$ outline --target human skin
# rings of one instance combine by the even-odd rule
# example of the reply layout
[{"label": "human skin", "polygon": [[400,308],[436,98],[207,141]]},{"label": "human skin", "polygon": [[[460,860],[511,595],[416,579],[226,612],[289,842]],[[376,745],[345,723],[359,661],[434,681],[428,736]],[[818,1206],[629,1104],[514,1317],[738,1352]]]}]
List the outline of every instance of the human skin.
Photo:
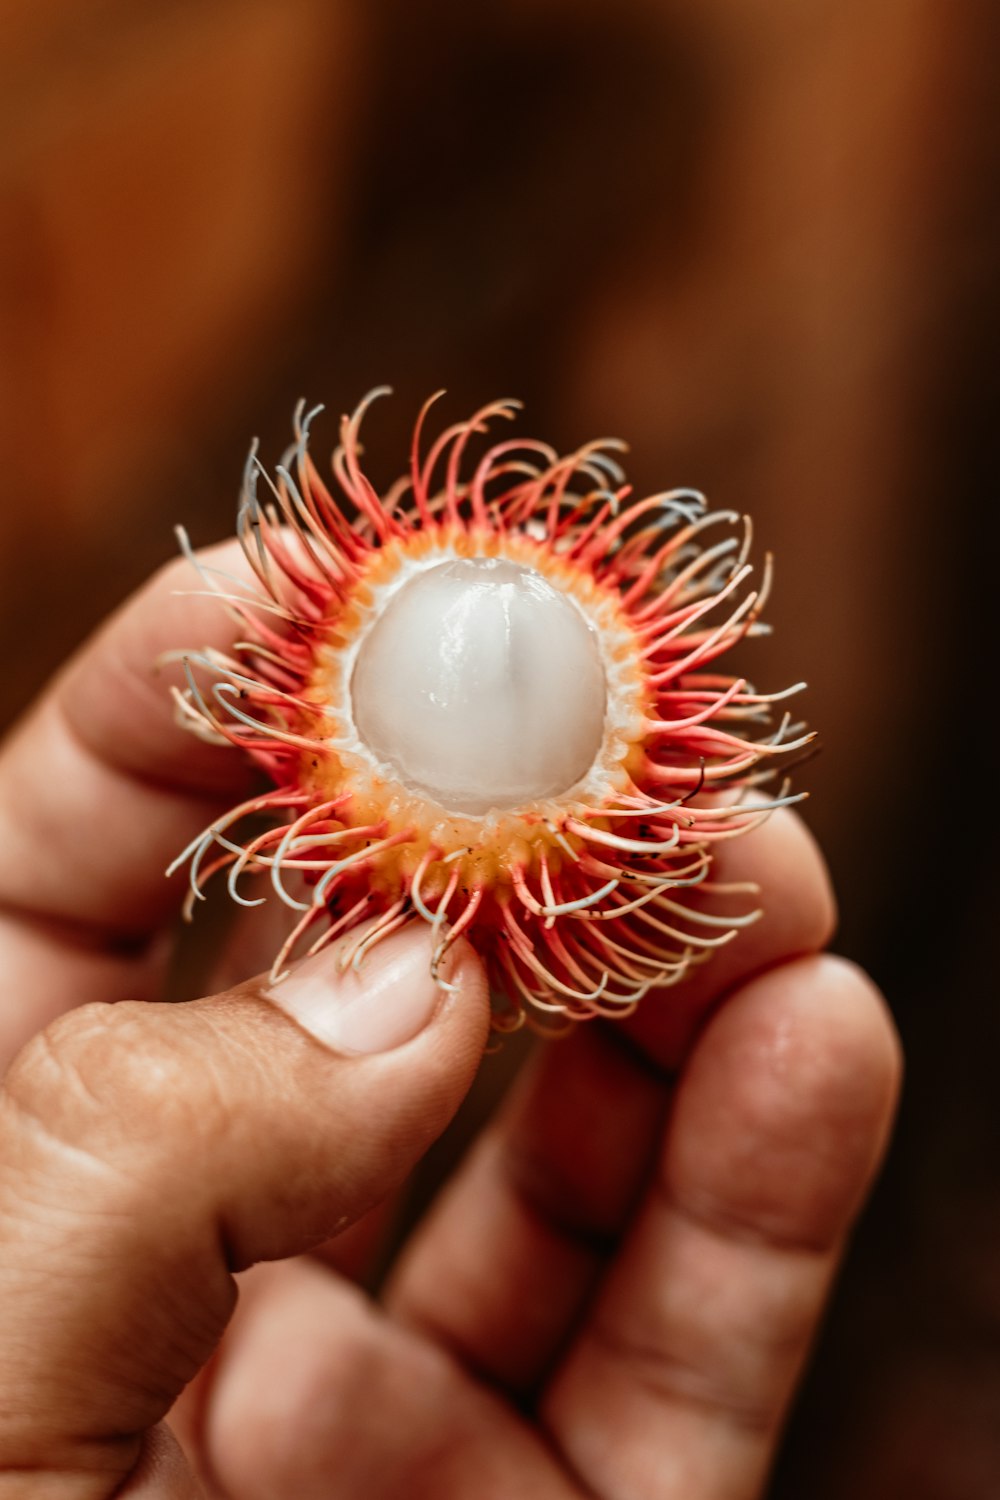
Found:
[{"label": "human skin", "polygon": [[397,1496],[743,1500],[759,1495],[844,1246],[882,1155],[898,1090],[899,1048],[881,996],[853,965],[822,954],[835,914],[822,859],[802,825],[787,811],[719,852],[723,879],[759,881],[766,916],[675,990],[651,996],[627,1024],[592,1023],[539,1050],[397,1262],[379,1305],[358,1291],[325,1244],[392,1191],[459,1107],[488,1039],[488,1000],[476,954],[458,944],[446,996],[427,988],[429,937],[420,927],[385,942],[389,958],[345,982],[329,959],[273,988],[262,978],[182,1006],[156,1003],[171,952],[165,934],[183,892],[161,874],[170,859],[244,784],[240,759],[175,730],[164,684],[149,665],[168,647],[227,643],[227,623],[210,601],[178,595],[190,578],[174,564],[131,601],[63,672],[0,755],[0,939],[5,996],[0,1051],[10,1062],[0,1103],[0,1500],[172,1500],[199,1495],[254,1500]]}]

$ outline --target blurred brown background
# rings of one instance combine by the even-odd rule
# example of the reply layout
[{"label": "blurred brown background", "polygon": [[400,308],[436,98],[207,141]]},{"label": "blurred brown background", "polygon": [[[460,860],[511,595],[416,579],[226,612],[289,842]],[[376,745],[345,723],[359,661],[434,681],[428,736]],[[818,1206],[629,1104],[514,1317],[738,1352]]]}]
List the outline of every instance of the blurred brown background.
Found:
[{"label": "blurred brown background", "polygon": [[814,794],[807,814],[829,850],[844,909],[840,948],[871,968],[891,998],[909,1054],[909,1084],[893,1158],[857,1241],[773,1485],[780,1500],[994,1500],[1000,1492],[1000,1186],[996,1180],[1000,1015],[992,954],[997,888],[990,833],[988,646],[996,507],[997,159],[997,8],[986,0],[509,0],[505,7],[379,0],[214,0],[201,4],[7,0],[0,8],[0,622],[5,644],[1,718],[8,721],[85,631],[171,551],[176,520],[203,543],[229,531],[244,450],[254,432],[276,458],[300,393],[331,405],[316,448],[333,445],[335,416],[376,382],[391,381],[398,398],[371,418],[368,443],[379,478],[395,475],[418,401],[446,384],[453,416],[496,394],[527,400],[526,430],[564,446],[607,431],[629,439],[638,487],[695,483],[720,505],[748,509],[778,561],[773,640],[756,647],[755,678],[766,686],[809,676],[808,713],[826,747],[804,777]]}]

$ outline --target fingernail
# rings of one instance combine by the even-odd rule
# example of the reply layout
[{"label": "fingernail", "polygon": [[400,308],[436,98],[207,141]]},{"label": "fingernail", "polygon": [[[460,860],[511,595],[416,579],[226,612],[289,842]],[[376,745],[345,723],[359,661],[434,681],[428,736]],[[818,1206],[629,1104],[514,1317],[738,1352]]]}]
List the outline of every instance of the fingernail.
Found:
[{"label": "fingernail", "polygon": [[267,990],[270,999],[325,1045],[345,1055],[372,1054],[389,1051],[410,1041],[430,1023],[445,996],[431,976],[431,938],[423,924],[413,924],[373,945],[358,970],[339,971],[337,948],[331,948],[301,962],[289,975]]}]

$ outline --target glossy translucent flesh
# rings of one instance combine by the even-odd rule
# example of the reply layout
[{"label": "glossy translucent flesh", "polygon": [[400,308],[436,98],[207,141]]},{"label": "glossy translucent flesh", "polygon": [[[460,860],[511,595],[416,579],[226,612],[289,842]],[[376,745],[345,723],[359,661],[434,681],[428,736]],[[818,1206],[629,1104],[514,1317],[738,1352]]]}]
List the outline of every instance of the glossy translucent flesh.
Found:
[{"label": "glossy translucent flesh", "polygon": [[362,741],[408,785],[453,811],[474,815],[564,793],[588,772],[601,746],[605,719],[606,687],[595,631],[571,599],[558,591],[538,572],[498,557],[444,562],[411,579],[400,588],[361,644],[351,683],[353,719]]}]

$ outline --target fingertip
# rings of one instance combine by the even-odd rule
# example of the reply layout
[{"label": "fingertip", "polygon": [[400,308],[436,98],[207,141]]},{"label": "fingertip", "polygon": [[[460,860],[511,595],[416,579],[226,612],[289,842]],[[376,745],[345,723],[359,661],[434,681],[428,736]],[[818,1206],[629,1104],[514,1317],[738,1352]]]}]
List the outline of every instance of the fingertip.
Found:
[{"label": "fingertip", "polygon": [[841,1029],[842,1069],[854,1078],[859,1092],[867,1091],[875,1109],[881,1102],[888,1114],[895,1108],[901,1086],[904,1068],[902,1044],[892,1013],[884,994],[868,973],[857,963],[841,955],[825,953],[814,958],[816,989],[823,998],[831,1023],[836,1019]]},{"label": "fingertip", "polygon": [[299,962],[285,976],[263,987],[262,995],[323,1046],[344,1057],[394,1052],[442,1025],[450,1033],[469,1033],[470,1043],[477,1033],[476,1018],[486,1006],[484,970],[470,947],[457,944],[437,961],[434,934],[422,921],[414,919],[378,940],[378,920]]},{"label": "fingertip", "polygon": [[815,837],[800,815],[790,808],[779,808],[758,828],[727,845],[719,858],[717,879],[732,882],[753,881],[761,887],[764,925],[772,930],[771,947],[783,942],[785,955],[819,952],[832,941],[839,919],[837,902],[826,860]]},{"label": "fingertip", "polygon": [[743,915],[754,905],[760,906],[760,918],[741,930],[706,963],[694,966],[681,984],[659,997],[654,991],[625,1026],[659,1066],[672,1071],[681,1065],[710,1013],[727,994],[754,975],[798,956],[817,953],[830,941],[838,920],[836,902],[827,866],[816,840],[798,815],[785,807],[770,814],[758,827],[719,846],[710,874],[710,888],[703,897],[694,896],[691,902],[714,915]]},{"label": "fingertip", "polygon": [[709,1216],[738,1223],[752,1233],[825,1249],[837,1240],[858,1211],[885,1149],[899,1087],[900,1049],[885,1002],[872,981],[853,964],[827,954],[798,958],[755,978],[733,993],[702,1035],[682,1082],[666,1169],[679,1197]]},{"label": "fingertip", "polygon": [[470,941],[464,937],[457,939],[445,957],[439,975],[448,987],[442,1011],[460,1007],[468,1020],[475,1023],[474,1030],[485,1046],[490,1031],[491,1017],[490,989],[484,962]]},{"label": "fingertip", "polygon": [[[241,787],[247,782],[246,768],[240,759],[181,731],[176,723],[171,688],[184,689],[186,681],[181,661],[172,658],[181,651],[229,650],[240,629],[224,604],[184,556],[167,561],[115,611],[69,665],[58,686],[62,707],[76,734],[99,759],[118,770],[164,783],[173,789],[207,796]],[[253,582],[235,538],[197,553],[201,566],[216,567]],[[238,588],[219,580],[221,592]]]},{"label": "fingertip", "polygon": [[[431,1136],[436,1137],[472,1084],[491,1036],[491,1002],[484,964],[471,943],[461,937],[448,952],[438,970],[439,987],[431,1022],[399,1056],[401,1062],[413,1051],[413,1065],[421,1070],[428,1097],[433,1096],[436,1102],[414,1123],[422,1131],[431,1117],[438,1119]],[[429,975],[434,951],[433,935],[421,921],[415,939],[415,951]]]}]

